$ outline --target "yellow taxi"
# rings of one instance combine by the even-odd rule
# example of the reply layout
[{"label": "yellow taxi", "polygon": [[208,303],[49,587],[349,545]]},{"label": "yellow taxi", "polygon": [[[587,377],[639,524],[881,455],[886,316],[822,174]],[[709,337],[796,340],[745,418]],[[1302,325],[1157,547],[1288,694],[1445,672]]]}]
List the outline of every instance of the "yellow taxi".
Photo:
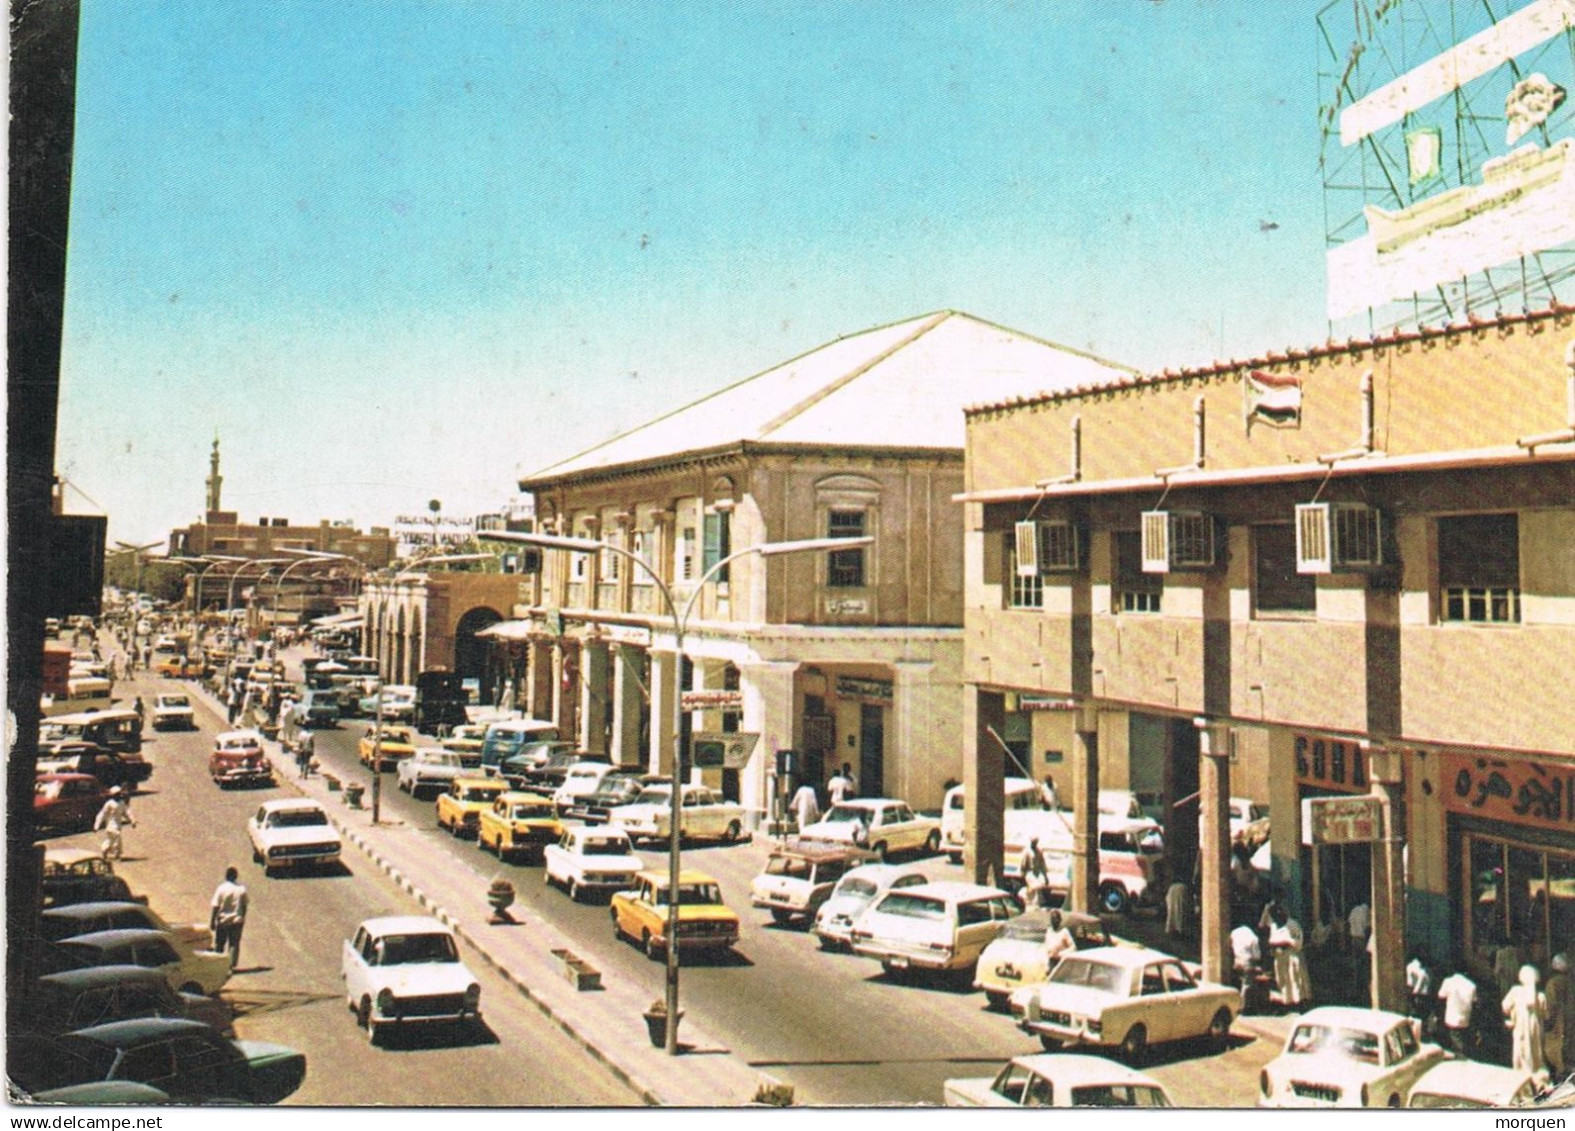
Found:
[{"label": "yellow taxi", "polygon": [[[710,875],[686,868],[680,874],[676,901],[678,906],[678,935],[676,942],[680,957],[684,952],[731,949],[739,939],[739,916],[724,904],[719,884]],[[610,909],[615,935],[636,941],[650,958],[662,956],[666,951],[669,909],[671,902],[668,871],[645,870],[637,873],[633,888],[613,894]]]},{"label": "yellow taxi", "polygon": [[508,790],[508,782],[497,778],[473,777],[456,777],[436,800],[435,807],[437,825],[448,830],[454,837],[477,836],[482,813],[490,809],[495,801]]},{"label": "yellow taxi", "polygon": [[562,836],[562,824],[557,818],[553,800],[535,793],[511,791],[497,795],[490,805],[480,812],[477,831],[478,845],[481,849],[494,852],[504,861],[515,855],[540,855],[548,844],[554,843]]},{"label": "yellow taxi", "polygon": [[362,765],[372,767],[375,759],[377,771],[394,768],[401,759],[409,757],[414,754],[416,742],[413,728],[405,725],[384,725],[379,742],[375,727],[368,727],[358,745],[359,758]]},{"label": "yellow taxi", "polygon": [[172,655],[159,659],[154,666],[155,674],[161,677],[181,679],[198,677],[202,674],[203,664],[194,658]]}]

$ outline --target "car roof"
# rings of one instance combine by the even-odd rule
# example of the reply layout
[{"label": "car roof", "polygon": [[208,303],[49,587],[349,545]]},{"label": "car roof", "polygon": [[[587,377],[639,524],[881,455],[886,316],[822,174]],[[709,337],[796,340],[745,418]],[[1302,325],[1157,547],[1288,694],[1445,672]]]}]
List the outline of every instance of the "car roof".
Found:
[{"label": "car roof", "polygon": [[262,738],[261,733],[254,729],[243,729],[218,733],[215,737],[215,742],[222,742],[226,740],[244,739],[260,743]]},{"label": "car roof", "polygon": [[507,792],[507,784],[503,779],[472,775],[474,776],[460,776],[453,779],[453,785],[467,787],[486,787],[496,789],[500,792]]},{"label": "car roof", "polygon": [[[48,848],[45,853],[45,863],[68,867],[91,860],[104,861],[101,852],[92,849],[72,847]],[[84,777],[88,775],[51,775],[57,777]]]},{"label": "car roof", "polygon": [[45,773],[36,775],[35,783],[40,782],[79,781],[88,781],[97,782],[97,778],[92,775],[73,772],[60,772],[58,773]]},{"label": "car roof", "polygon": [[94,901],[47,908],[41,912],[42,916],[64,919],[80,918],[85,919],[132,908],[147,913],[151,910],[146,905],[130,901],[118,900],[116,901]]},{"label": "car roof", "polygon": [[1528,1071],[1464,1059],[1452,1059],[1439,1062],[1423,1074],[1413,1087],[1413,1095],[1417,1092],[1477,1098],[1494,1101],[1496,1105],[1503,1106],[1532,1076]]},{"label": "car roof", "polygon": [[819,841],[812,839],[795,839],[782,846],[772,848],[770,856],[789,856],[800,857],[814,862],[855,859],[862,860],[875,858],[875,853],[836,841]]},{"label": "car roof", "polygon": [[1125,1084],[1136,1083],[1159,1086],[1158,1082],[1151,1077],[1127,1065],[1103,1056],[1063,1053],[1058,1052],[1018,1056],[1013,1058],[1013,1062],[1039,1074],[1070,1085],[1093,1083]]},{"label": "car roof", "polygon": [[912,864],[877,863],[863,864],[849,871],[845,877],[866,878],[876,881],[893,880],[903,875],[918,875],[928,877],[919,866]]},{"label": "car roof", "polygon": [[[524,790],[508,790],[500,794],[496,800],[510,803],[523,802],[530,802],[549,806],[554,804],[552,798],[536,791]],[[479,779],[464,779],[468,780],[481,780]]]},{"label": "car roof", "polygon": [[150,1017],[111,1022],[75,1031],[71,1036],[109,1047],[122,1048],[154,1040],[160,1040],[187,1033],[212,1031],[212,1027],[204,1022],[179,1018],[164,1018]]},{"label": "car roof", "polygon": [[873,809],[873,808],[904,804],[906,803],[898,799],[882,797],[875,797],[871,798],[848,798],[834,804],[841,806]]},{"label": "car roof", "polygon": [[164,974],[154,968],[125,964],[112,964],[70,969],[39,976],[36,981],[41,985],[73,990],[85,990],[108,984],[128,982],[144,982],[168,985]]},{"label": "car roof", "polygon": [[949,900],[961,900],[997,896],[1010,896],[1005,890],[982,885],[959,881],[932,881],[924,884],[902,889],[903,894],[926,895]]},{"label": "car roof", "polygon": [[167,940],[171,937],[167,931],[150,928],[121,928],[92,932],[70,937],[61,941],[103,949],[131,943],[161,939]]},{"label": "car roof", "polygon": [[1354,1006],[1321,1006],[1305,1012],[1297,1023],[1338,1026],[1376,1031],[1386,1031],[1401,1022],[1408,1021],[1408,1017],[1396,1013]]},{"label": "car roof", "polygon": [[319,802],[305,798],[283,798],[263,801],[259,807],[269,812],[286,811],[322,811],[323,807]]},{"label": "car roof", "polygon": [[364,920],[360,926],[375,936],[389,935],[442,933],[452,935],[453,931],[439,919],[427,916],[387,916]]},{"label": "car roof", "polygon": [[1049,924],[1052,911],[1058,910],[1064,927],[1103,925],[1103,920],[1096,915],[1068,910],[1037,907],[1031,907],[1012,919],[1013,923]]},{"label": "car roof", "polygon": [[[711,875],[698,870],[685,868],[680,871],[679,884],[702,883],[717,883],[718,881]],[[669,878],[669,872],[665,869],[647,869],[637,873],[640,878],[651,880],[662,886],[666,886]]]},{"label": "car roof", "polygon": [[1141,967],[1158,961],[1172,961],[1186,965],[1182,959],[1164,952],[1141,946],[1116,946],[1112,945],[1092,948],[1078,951],[1077,957],[1103,961],[1115,965],[1131,968]]}]

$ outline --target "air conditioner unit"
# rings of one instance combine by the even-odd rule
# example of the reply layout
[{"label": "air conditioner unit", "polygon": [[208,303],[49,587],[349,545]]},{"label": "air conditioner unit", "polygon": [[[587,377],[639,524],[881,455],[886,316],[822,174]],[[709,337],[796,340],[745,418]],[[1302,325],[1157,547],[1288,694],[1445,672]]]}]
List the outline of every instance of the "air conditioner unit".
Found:
[{"label": "air conditioner unit", "polygon": [[1037,550],[1038,546],[1037,532],[1038,524],[1032,521],[1021,521],[1014,524],[1016,575],[1021,578],[1038,577],[1039,571]]},{"label": "air conditioner unit", "polygon": [[1296,505],[1295,512],[1297,571],[1304,574],[1318,574],[1379,569],[1386,564],[1382,515],[1377,509],[1358,503],[1313,503]]},{"label": "air conditioner unit", "polygon": [[1214,568],[1219,560],[1215,519],[1212,515],[1194,511],[1149,511],[1142,514],[1141,538],[1142,544],[1142,570],[1146,573],[1167,573],[1173,571],[1204,570]]}]

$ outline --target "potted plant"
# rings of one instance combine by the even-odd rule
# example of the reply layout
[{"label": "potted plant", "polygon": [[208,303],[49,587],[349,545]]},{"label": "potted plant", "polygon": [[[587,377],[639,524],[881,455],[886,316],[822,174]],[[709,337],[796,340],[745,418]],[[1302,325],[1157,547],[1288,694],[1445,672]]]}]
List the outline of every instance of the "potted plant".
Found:
[{"label": "potted plant", "polygon": [[[665,1046],[668,1014],[665,1001],[660,998],[651,1003],[643,1015],[653,1047],[661,1048]],[[683,1019],[684,1011],[679,1009],[674,1023],[675,1027]]]},{"label": "potted plant", "polygon": [[513,921],[507,910],[516,899],[516,891],[513,884],[505,878],[499,877],[492,881],[487,893],[487,899],[493,910],[490,922],[497,924],[508,923]]}]

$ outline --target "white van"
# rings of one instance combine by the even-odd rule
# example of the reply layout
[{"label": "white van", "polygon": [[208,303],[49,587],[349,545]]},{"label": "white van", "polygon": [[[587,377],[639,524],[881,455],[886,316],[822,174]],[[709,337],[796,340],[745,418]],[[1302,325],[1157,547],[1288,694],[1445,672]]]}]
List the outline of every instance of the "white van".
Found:
[{"label": "white van", "polygon": [[[1134,904],[1155,904],[1163,900],[1164,858],[1163,838],[1158,823],[1148,818],[1133,818],[1101,814],[1099,818],[1099,871],[1098,890],[1099,910],[1120,914]],[[1003,883],[1012,888],[1021,885],[1021,857],[1031,838],[1037,838],[1047,866],[1051,894],[1065,897],[1071,886],[1073,846],[1072,815],[1064,811],[1042,812],[1037,820],[1021,823],[1016,830],[1007,830],[1003,860]]]},{"label": "white van", "polygon": [[[946,792],[943,802],[941,828],[942,845],[951,861],[956,864],[962,862],[965,842],[965,797],[963,785],[953,787]],[[1009,827],[1013,822],[1012,813],[1041,810],[1040,787],[1028,778],[1010,777],[1005,779],[1005,821]]]}]

